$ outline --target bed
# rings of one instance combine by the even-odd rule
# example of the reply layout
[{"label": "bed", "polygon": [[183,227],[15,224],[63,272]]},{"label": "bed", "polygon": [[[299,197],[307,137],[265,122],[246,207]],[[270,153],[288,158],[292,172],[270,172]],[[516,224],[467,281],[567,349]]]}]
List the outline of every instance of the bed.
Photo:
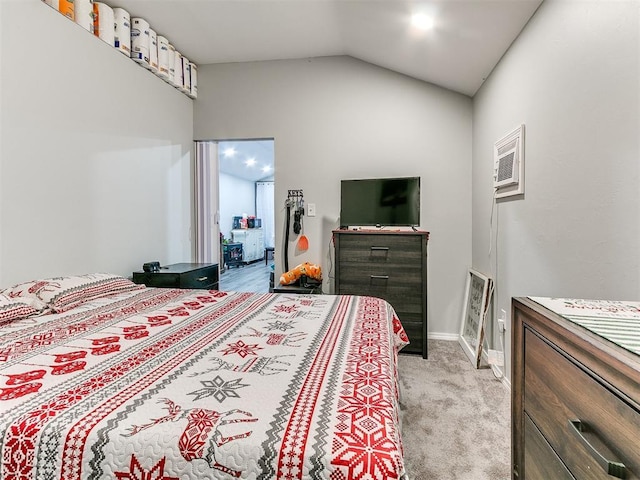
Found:
[{"label": "bed", "polygon": [[115,275],[94,274],[36,280],[0,291],[0,478],[5,480],[84,479],[170,480],[179,479],[316,479],[339,480],[406,479],[400,431],[397,353],[409,341],[390,304],[378,298],[351,296],[270,294],[147,288]]}]

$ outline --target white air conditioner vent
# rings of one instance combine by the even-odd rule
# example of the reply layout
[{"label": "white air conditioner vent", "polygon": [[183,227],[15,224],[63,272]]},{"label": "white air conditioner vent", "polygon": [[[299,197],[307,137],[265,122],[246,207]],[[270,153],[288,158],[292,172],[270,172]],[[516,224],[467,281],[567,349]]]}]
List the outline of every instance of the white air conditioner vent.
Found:
[{"label": "white air conditioner vent", "polygon": [[523,125],[522,125],[495,143],[494,150],[494,188],[499,189],[506,187],[517,188],[521,179],[522,155],[523,150],[522,146],[523,140]]},{"label": "white air conditioner vent", "polygon": [[499,146],[497,152],[499,156],[504,154],[515,149],[517,145],[519,138],[516,138],[506,144]]},{"label": "white air conditioner vent", "polygon": [[514,170],[515,152],[510,152],[506,155],[500,157],[499,162],[497,176],[497,183],[502,183],[507,181],[512,182],[517,182],[517,175]]}]

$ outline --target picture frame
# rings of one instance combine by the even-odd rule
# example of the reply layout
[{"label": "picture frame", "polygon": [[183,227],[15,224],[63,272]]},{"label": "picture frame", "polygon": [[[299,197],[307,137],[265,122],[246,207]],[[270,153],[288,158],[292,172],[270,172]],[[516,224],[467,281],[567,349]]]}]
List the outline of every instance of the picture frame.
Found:
[{"label": "picture frame", "polygon": [[475,368],[479,368],[482,354],[482,347],[484,340],[484,333],[487,313],[493,289],[492,280],[476,270],[470,269],[467,274],[465,291],[463,312],[460,330],[459,342],[470,361]]}]

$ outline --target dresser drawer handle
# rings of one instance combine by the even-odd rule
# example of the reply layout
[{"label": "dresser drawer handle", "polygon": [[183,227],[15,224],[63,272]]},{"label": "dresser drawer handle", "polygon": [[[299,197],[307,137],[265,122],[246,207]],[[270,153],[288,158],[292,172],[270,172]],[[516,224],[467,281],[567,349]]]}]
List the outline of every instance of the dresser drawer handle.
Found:
[{"label": "dresser drawer handle", "polygon": [[373,251],[388,251],[389,249],[389,247],[382,247],[376,246],[372,246],[369,248]]},{"label": "dresser drawer handle", "polygon": [[589,433],[596,434],[586,423],[579,420],[569,420],[569,423],[575,435],[589,452],[594,459],[603,469],[607,474],[616,478],[625,479],[626,477],[626,468],[623,463],[607,459],[591,444],[584,434],[585,433]]},{"label": "dresser drawer handle", "polygon": [[373,279],[388,280],[389,278],[389,276],[387,275],[370,275],[370,278]]},{"label": "dresser drawer handle", "polygon": [[208,278],[208,276],[203,276],[205,277],[201,277],[197,278],[198,283],[199,282],[203,282],[207,280]]}]

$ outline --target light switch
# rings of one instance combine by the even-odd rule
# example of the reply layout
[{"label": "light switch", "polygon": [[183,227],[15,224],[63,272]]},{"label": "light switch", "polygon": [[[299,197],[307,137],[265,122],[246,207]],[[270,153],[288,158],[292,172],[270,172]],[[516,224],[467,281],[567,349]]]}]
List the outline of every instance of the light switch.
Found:
[{"label": "light switch", "polygon": [[316,216],[316,207],[315,203],[308,203],[307,206],[307,213],[309,217],[313,217]]}]

